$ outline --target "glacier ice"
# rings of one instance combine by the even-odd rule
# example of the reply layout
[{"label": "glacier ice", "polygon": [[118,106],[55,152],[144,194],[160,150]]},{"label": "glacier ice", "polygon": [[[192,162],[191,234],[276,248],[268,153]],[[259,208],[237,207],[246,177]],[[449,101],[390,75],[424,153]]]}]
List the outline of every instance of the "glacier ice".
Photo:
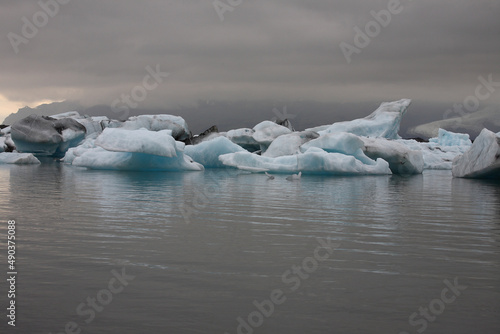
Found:
[{"label": "glacier ice", "polygon": [[11,137],[15,144],[16,148],[19,152],[32,153],[40,155],[55,156],[63,156],[69,147],[77,146],[85,137],[86,131],[85,127],[71,118],[66,118],[56,119],[49,117],[43,117],[35,115],[31,115],[15,123],[11,127]]},{"label": "glacier ice", "polygon": [[393,174],[403,175],[420,174],[423,172],[424,166],[424,160],[423,153],[419,150],[412,150],[403,144],[395,141],[391,141],[384,138],[371,138],[361,137],[360,139],[364,142],[364,147],[363,151],[365,155],[372,159],[376,159],[381,158],[388,162],[391,170]]},{"label": "glacier ice", "polygon": [[422,151],[424,162],[424,169],[433,169],[452,170],[452,162],[456,157],[461,155],[467,151],[470,148],[471,142],[467,134],[458,134],[440,129],[437,133],[441,134],[436,138],[432,138],[427,142],[420,143],[414,140],[398,140],[396,141],[407,146],[412,150],[418,150]]},{"label": "glacier ice", "polygon": [[231,130],[226,133],[226,137],[231,141],[236,144],[250,151],[256,151],[260,149],[259,143],[253,138],[254,130],[249,128],[241,128],[237,129]]},{"label": "glacier ice", "polygon": [[301,132],[295,132],[287,134],[282,135],[278,137],[272,142],[268,148],[262,155],[268,157],[276,157],[288,155],[292,155],[300,153],[300,147],[307,142],[314,139],[318,138],[319,134],[315,132],[311,131],[305,131]]},{"label": "glacier ice", "polygon": [[473,178],[493,178],[500,179],[500,133],[495,134],[495,133],[487,129],[483,129],[472,145],[469,150],[462,155],[456,158],[453,162],[452,172],[454,177]]},{"label": "glacier ice", "polygon": [[260,144],[261,148],[263,151],[277,138],[282,135],[291,133],[292,131],[288,128],[271,121],[264,121],[253,127],[254,132],[252,136],[255,141]]},{"label": "glacier ice", "polygon": [[435,143],[441,146],[471,146],[472,143],[468,134],[454,133],[440,128],[438,131],[438,138],[430,138],[429,141],[431,143]]},{"label": "glacier ice", "polygon": [[178,151],[182,150],[184,148],[185,144],[178,142],[171,136],[172,132],[171,130],[164,130],[156,132],[145,129],[133,130],[128,130],[121,128],[107,128],[95,139],[95,145],[103,148],[108,151],[119,152],[141,153],[160,156],[171,157],[175,157]]},{"label": "glacier ice", "polygon": [[309,130],[318,131],[320,135],[329,133],[342,132],[348,132],[359,136],[372,137],[381,137],[389,139],[400,139],[399,133],[400,123],[412,100],[406,99],[392,102],[385,102],[380,105],[380,107],[367,117],[350,121],[334,123],[326,128],[319,129],[315,128]]},{"label": "glacier ice", "polygon": [[86,140],[81,146],[68,150],[63,161],[73,165],[93,169],[149,171],[200,171],[204,169],[202,165],[193,161],[190,157],[184,154],[185,144],[174,140],[171,135],[171,130],[151,131],[145,129],[129,130],[118,128],[107,128],[95,140],[91,139]]},{"label": "glacier ice", "polygon": [[[217,127],[212,127],[199,136],[192,137],[186,122],[182,117],[169,115],[144,115],[131,117],[125,122],[110,119],[104,116],[100,117],[81,116],[78,112],[69,112],[48,117],[31,116],[15,124],[10,129],[4,128],[0,137],[0,151],[13,150],[17,144],[19,151],[55,156],[64,156],[65,163],[88,168],[124,170],[161,170],[165,171],[202,170],[206,168],[234,168],[255,172],[293,173],[343,175],[366,174],[419,174],[424,169],[451,169],[453,159],[465,153],[472,146],[468,135],[439,130],[437,138],[432,138],[426,143],[401,139],[398,134],[401,120],[411,101],[404,99],[399,101],[382,103],[379,108],[367,117],[347,122],[340,122],[309,129],[301,132],[293,131],[290,122],[281,125],[271,121],[263,121],[251,128],[241,128],[219,133]],[[183,143],[196,143],[196,145],[187,145]]]},{"label": "glacier ice", "polygon": [[209,140],[207,140],[195,145],[187,145],[184,150],[184,153],[190,157],[196,162],[202,164],[206,168],[218,168],[225,167],[220,161],[218,156],[226,154],[245,151],[242,147],[234,143],[227,138],[222,136]]},{"label": "glacier ice", "polygon": [[224,165],[244,170],[256,172],[293,173],[303,172],[305,174],[351,175],[361,174],[362,175],[384,175],[391,174],[388,163],[380,158],[371,164],[366,164],[352,156],[336,153],[329,153],[319,148],[312,147],[303,153],[295,155],[287,155],[274,158],[266,157],[247,152],[240,152],[223,155],[218,158]]},{"label": "glacier ice", "polygon": [[40,162],[33,154],[29,153],[8,153],[2,152],[4,153],[0,153],[0,164],[40,164]]},{"label": "glacier ice", "polygon": [[158,115],[147,115],[133,116],[131,117],[121,125],[121,128],[129,130],[137,130],[143,128],[152,131],[171,130],[173,136],[175,140],[183,141],[188,139],[191,135],[186,122],[182,117],[164,114],[160,114]]},{"label": "glacier ice", "polygon": [[359,136],[353,134],[340,132],[338,133],[333,133],[325,134],[316,139],[304,144],[301,148],[303,153],[312,147],[319,148],[329,153],[340,153],[346,155],[352,156],[365,164],[374,164],[374,161],[365,155],[363,151],[364,147],[364,143]]}]

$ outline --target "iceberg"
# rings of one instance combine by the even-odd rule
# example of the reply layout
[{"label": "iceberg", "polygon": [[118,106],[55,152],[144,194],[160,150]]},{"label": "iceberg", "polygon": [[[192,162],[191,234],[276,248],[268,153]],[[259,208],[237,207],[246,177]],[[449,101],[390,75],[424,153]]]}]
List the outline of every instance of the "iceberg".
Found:
[{"label": "iceberg", "polygon": [[452,173],[454,177],[467,178],[493,178],[500,179],[500,132],[496,134],[488,129],[483,129],[470,148],[470,149],[461,156],[457,157],[453,162]]},{"label": "iceberg", "polygon": [[121,128],[107,128],[95,140],[89,139],[80,146],[69,150],[63,161],[73,165],[92,169],[146,171],[200,171],[204,169],[202,165],[193,161],[190,157],[184,154],[185,144],[174,140],[171,134],[172,130],[150,131],[145,129],[133,130],[128,130]]},{"label": "iceberg", "polygon": [[329,153],[319,148],[312,147],[303,153],[295,155],[290,155],[273,158],[262,156],[247,152],[240,152],[223,155],[219,157],[220,161],[225,165],[243,170],[255,172],[296,173],[301,172],[305,174],[351,175],[384,175],[391,174],[388,163],[381,159],[372,162],[372,164],[366,164],[352,156],[336,153]]},{"label": "iceberg", "polygon": [[265,151],[270,144],[277,138],[282,135],[291,133],[292,131],[288,128],[271,121],[264,121],[253,127],[254,132],[252,136],[255,141],[261,146],[262,151]]},{"label": "iceberg", "polygon": [[157,115],[142,115],[129,117],[128,120],[121,124],[121,128],[129,130],[137,130],[143,128],[152,131],[171,130],[175,140],[184,141],[189,139],[191,135],[186,122],[182,117],[164,114]]},{"label": "iceberg", "polygon": [[178,151],[182,150],[186,146],[182,143],[178,142],[171,136],[172,132],[171,130],[164,130],[155,132],[144,129],[134,130],[127,130],[120,128],[106,128],[103,132],[95,141],[95,145],[103,148],[108,151],[119,152],[141,153],[167,157],[175,157]]},{"label": "iceberg", "polygon": [[274,158],[276,157],[288,155],[293,155],[301,153],[300,147],[304,144],[311,140],[318,138],[319,134],[315,132],[311,131],[304,131],[302,132],[294,132],[289,134],[285,134],[280,136],[273,141],[268,148],[262,155],[263,156]]},{"label": "iceberg", "polygon": [[187,145],[184,150],[184,153],[190,157],[196,162],[202,164],[206,168],[221,168],[225,167],[219,159],[219,156],[226,154],[246,151],[242,147],[234,143],[227,138],[221,136],[210,140],[204,141],[198,144],[194,145]]},{"label": "iceberg", "polygon": [[326,134],[301,146],[302,153],[313,147],[321,149],[329,153],[340,153],[346,155],[352,156],[363,163],[370,165],[376,163],[363,153],[364,147],[364,143],[361,138],[353,134],[339,132],[341,133],[336,133]]},{"label": "iceberg", "polygon": [[253,137],[255,130],[248,128],[241,128],[237,129],[231,130],[226,133],[226,137],[231,141],[236,144],[251,152],[256,151],[260,149],[260,145]]},{"label": "iceberg", "polygon": [[424,169],[433,169],[452,170],[452,162],[456,157],[461,155],[467,151],[472,144],[467,134],[460,134],[454,133],[441,129],[438,131],[439,136],[435,138],[432,138],[427,142],[420,143],[414,140],[396,140],[400,143],[403,144],[412,150],[418,150],[422,151],[424,162]]},{"label": "iceberg", "polygon": [[469,134],[455,133],[439,128],[438,133],[438,138],[430,138],[429,141],[430,143],[434,143],[441,146],[471,146],[472,144]]},{"label": "iceberg", "polygon": [[360,137],[353,134],[340,132],[334,133],[326,134],[301,146],[303,152],[311,147],[320,148],[330,153],[339,153],[352,156],[364,163],[369,165],[374,163],[374,161],[380,158],[388,162],[391,170],[393,174],[421,174],[424,167],[423,154],[419,151],[412,150],[400,143],[382,138],[374,138]]},{"label": "iceberg", "polygon": [[55,118],[31,115],[15,123],[11,127],[11,137],[15,144],[16,148],[19,152],[31,153],[41,155],[60,157],[64,156],[68,148],[76,146],[85,138],[86,131],[85,127],[73,119],[69,118],[53,119]]},{"label": "iceberg", "polygon": [[370,137],[380,137],[390,139],[401,139],[398,134],[402,118],[411,103],[411,99],[402,99],[402,100],[391,102],[385,102],[380,105],[380,107],[367,117],[350,121],[335,123],[327,127],[313,128],[308,130],[318,131],[320,135],[338,132],[345,132],[354,134],[359,136]]},{"label": "iceberg", "polygon": [[388,162],[391,170],[393,174],[403,175],[420,174],[424,171],[424,160],[423,153],[418,150],[412,150],[403,144],[394,141],[390,141],[384,138],[371,138],[361,137],[361,139],[364,143],[364,147],[363,151],[365,155],[372,159],[376,159],[381,158]]},{"label": "iceberg", "polygon": [[8,153],[2,152],[4,153],[0,153],[0,164],[40,164],[40,162],[33,154],[29,153]]}]

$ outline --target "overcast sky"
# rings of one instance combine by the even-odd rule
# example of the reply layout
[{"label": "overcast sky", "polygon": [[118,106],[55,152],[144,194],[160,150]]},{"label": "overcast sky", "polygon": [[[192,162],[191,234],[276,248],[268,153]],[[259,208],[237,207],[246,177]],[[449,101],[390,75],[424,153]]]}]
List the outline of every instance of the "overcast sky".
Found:
[{"label": "overcast sky", "polygon": [[[442,118],[441,106],[461,103],[469,96],[474,95],[481,76],[500,83],[500,0],[401,0],[401,6],[392,5],[397,0],[319,0],[313,1],[273,0],[220,0],[216,11],[213,0],[140,1],[122,0],[60,0],[55,8],[53,0],[40,0],[50,5],[44,10],[37,0],[2,1],[0,7],[0,120],[24,105],[34,106],[44,101],[76,100],[87,106],[100,104],[150,109],[192,108],[196,103],[213,101],[230,103],[232,116],[237,119],[239,114],[249,112],[248,103],[267,101],[283,104],[310,101],[328,104],[377,103],[404,98],[411,98],[423,121]],[[369,45],[358,44],[356,53],[350,54],[348,62],[340,45],[355,47],[356,27],[363,31],[369,24]],[[500,105],[500,84],[489,97],[481,99],[481,106]],[[389,7],[394,12],[389,17],[383,15],[385,27],[376,22],[371,12],[387,11]],[[349,116],[340,108],[331,111],[341,118]],[[123,102],[121,95],[135,93],[130,102]],[[159,70],[158,83],[148,73]],[[426,110],[422,107],[433,103],[441,107]],[[239,110],[237,104],[243,100],[248,106]]]}]

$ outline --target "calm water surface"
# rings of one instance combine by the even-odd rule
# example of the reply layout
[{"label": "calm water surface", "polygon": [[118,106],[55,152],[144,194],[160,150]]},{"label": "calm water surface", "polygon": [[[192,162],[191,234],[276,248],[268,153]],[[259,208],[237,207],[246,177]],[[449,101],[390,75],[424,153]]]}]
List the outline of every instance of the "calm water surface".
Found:
[{"label": "calm water surface", "polygon": [[[266,176],[218,170],[186,173],[141,173],[93,171],[50,163],[37,166],[0,166],[0,214],[2,234],[2,269],[6,275],[6,221],[14,218],[17,223],[17,327],[7,326],[4,313],[0,333],[64,333],[67,322],[74,322],[82,333],[400,333],[500,333],[500,184],[452,178],[450,172],[430,171],[418,176],[339,177],[305,176],[298,182],[287,182],[284,175],[268,181]],[[3,279],[0,305],[4,311],[7,306],[7,285]],[[115,278],[113,271],[128,275],[123,286]],[[87,302],[96,299],[94,310]]]}]

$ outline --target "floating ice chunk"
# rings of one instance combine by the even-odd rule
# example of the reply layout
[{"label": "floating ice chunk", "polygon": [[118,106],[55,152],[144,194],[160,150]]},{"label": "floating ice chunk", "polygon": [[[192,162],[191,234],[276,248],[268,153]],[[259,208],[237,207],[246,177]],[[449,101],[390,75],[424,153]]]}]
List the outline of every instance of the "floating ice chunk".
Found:
[{"label": "floating ice chunk", "polygon": [[86,141],[80,146],[74,149],[69,150],[64,159],[64,161],[73,165],[95,169],[118,170],[153,171],[186,171],[184,170],[200,171],[204,169],[202,165],[193,161],[189,156],[184,155],[184,143],[175,141],[170,134],[172,130],[164,130],[156,132],[144,129],[136,130],[130,130],[111,128],[106,128],[100,136],[94,141],[90,139]]},{"label": "floating ice chunk", "polygon": [[301,153],[300,146],[306,143],[311,140],[318,138],[319,134],[315,132],[311,131],[305,131],[303,132],[294,132],[289,134],[285,134],[280,136],[274,140],[268,148],[262,155],[271,158],[288,155],[292,155]]},{"label": "floating ice chunk", "polygon": [[40,162],[33,154],[29,153],[7,153],[3,152],[5,153],[0,153],[0,164],[40,164]]},{"label": "floating ice chunk", "polygon": [[260,145],[253,137],[255,132],[253,129],[245,128],[241,128],[239,129],[231,130],[226,133],[226,137],[231,141],[247,150],[252,152],[256,151],[260,149]]},{"label": "floating ice chunk", "polygon": [[435,169],[452,170],[452,162],[456,157],[461,155],[467,151],[470,147],[471,143],[467,134],[458,134],[439,129],[439,137],[433,138],[428,142],[420,143],[414,140],[398,140],[398,142],[403,144],[413,150],[422,150],[424,161],[424,169]]},{"label": "floating ice chunk", "polygon": [[187,145],[185,148],[184,153],[190,157],[195,161],[201,164],[206,168],[214,168],[225,167],[219,160],[219,156],[225,154],[245,151],[242,147],[234,143],[227,138],[221,136],[210,140],[204,141],[198,144],[194,145]]},{"label": "floating ice chunk", "polygon": [[297,173],[301,171],[305,174],[353,175],[384,175],[391,174],[388,163],[380,158],[371,165],[365,164],[354,157],[338,153],[329,153],[321,149],[315,147],[311,147],[304,153],[273,158],[261,156],[247,152],[240,152],[223,155],[219,157],[220,161],[225,165],[244,170],[264,171],[268,171],[276,173]]},{"label": "floating ice chunk", "polygon": [[440,128],[438,133],[438,137],[429,139],[429,142],[434,143],[441,146],[471,146],[472,143],[468,134],[463,134],[450,132]]},{"label": "floating ice chunk", "polygon": [[80,156],[87,151],[96,148],[95,142],[95,138],[88,138],[78,146],[68,149],[63,159],[62,160],[64,163],[71,164],[76,157]]},{"label": "floating ice chunk", "polygon": [[381,137],[389,139],[398,139],[400,138],[398,134],[402,117],[406,112],[411,102],[409,99],[402,99],[402,100],[391,102],[385,102],[380,105],[380,107],[367,117],[350,121],[334,123],[324,130],[319,132],[320,135],[329,133],[340,132],[346,132],[367,137]]},{"label": "floating ice chunk", "polygon": [[255,131],[252,137],[257,142],[261,145],[261,148],[265,149],[277,138],[282,135],[291,133],[292,131],[285,126],[279,125],[274,122],[270,121],[263,121],[255,126],[253,129]]},{"label": "floating ice chunk", "polygon": [[143,115],[130,117],[128,120],[121,125],[122,128],[130,130],[137,130],[143,128],[151,131],[172,130],[172,135],[174,139],[182,141],[188,139],[190,136],[190,132],[187,125],[186,121],[182,117],[178,116],[169,115],[163,114],[157,115]]},{"label": "floating ice chunk", "polygon": [[70,147],[76,146],[85,138],[86,130],[84,126],[71,118],[62,118],[58,120],[48,117],[42,117],[35,115],[31,115],[17,122],[12,125],[11,134],[13,140],[18,151],[22,152],[31,153],[42,155],[55,156],[64,156],[66,150]]},{"label": "floating ice chunk", "polygon": [[95,140],[95,145],[103,148],[108,151],[121,152],[141,153],[169,157],[175,157],[178,150],[183,150],[185,144],[175,141],[171,135],[172,131],[170,130],[164,130],[156,132],[144,129],[134,130],[127,130],[120,128],[106,128],[100,136]]},{"label": "floating ice chunk", "polygon": [[144,171],[201,171],[204,169],[202,165],[195,162],[187,156],[183,154],[179,154],[175,157],[169,157],[140,153],[118,152],[113,152],[107,151],[99,147],[85,151],[81,156],[75,157],[72,163],[75,166],[86,167],[90,169],[115,170]]},{"label": "floating ice chunk", "polygon": [[403,175],[414,174],[422,174],[424,167],[424,160],[422,151],[418,150],[411,150],[403,144],[395,141],[391,141],[384,138],[373,138],[359,137],[364,143],[364,154],[372,159],[376,159],[381,158],[388,162],[391,170],[393,174]]},{"label": "floating ice chunk", "polygon": [[461,156],[456,158],[453,162],[452,172],[454,177],[477,178],[493,178],[500,179],[500,133],[496,134],[494,132],[484,129],[475,140],[469,150]]},{"label": "floating ice chunk", "polygon": [[364,143],[361,138],[353,134],[339,132],[341,133],[336,133],[326,134],[316,139],[304,144],[301,148],[302,152],[306,152],[309,148],[314,147],[322,149],[327,152],[332,153],[339,153],[352,156],[366,164],[375,164],[375,161],[366,156],[363,151],[364,149]]}]

